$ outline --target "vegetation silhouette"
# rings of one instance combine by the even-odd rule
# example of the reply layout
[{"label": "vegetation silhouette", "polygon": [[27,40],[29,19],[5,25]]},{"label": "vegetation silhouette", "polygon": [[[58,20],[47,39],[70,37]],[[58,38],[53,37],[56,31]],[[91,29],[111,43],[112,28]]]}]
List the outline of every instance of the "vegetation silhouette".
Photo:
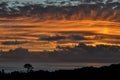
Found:
[{"label": "vegetation silhouette", "polygon": [[44,80],[42,79],[47,80],[63,80],[67,79],[68,80],[68,79],[79,80],[119,80],[120,78],[119,76],[120,72],[120,64],[113,64],[109,66],[104,66],[99,68],[91,67],[84,67],[79,69],[69,70],[60,70],[52,72],[44,71],[40,70],[38,71],[34,71],[30,72],[32,71],[25,73],[27,72],[17,72],[5,73],[0,72],[0,80]]},{"label": "vegetation silhouette", "polygon": [[33,68],[31,64],[25,64],[24,67],[25,68],[27,69],[27,73],[28,72],[32,71]]}]

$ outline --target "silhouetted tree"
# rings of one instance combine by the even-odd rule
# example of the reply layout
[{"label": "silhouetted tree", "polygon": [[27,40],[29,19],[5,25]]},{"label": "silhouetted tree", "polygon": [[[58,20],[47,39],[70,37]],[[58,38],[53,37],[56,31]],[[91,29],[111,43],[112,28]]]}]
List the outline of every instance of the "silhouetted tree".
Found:
[{"label": "silhouetted tree", "polygon": [[27,69],[27,73],[28,72],[32,71],[33,67],[31,64],[25,64],[24,67],[25,68]]},{"label": "silhouetted tree", "polygon": [[2,74],[4,74],[5,73],[3,68],[2,70]]}]

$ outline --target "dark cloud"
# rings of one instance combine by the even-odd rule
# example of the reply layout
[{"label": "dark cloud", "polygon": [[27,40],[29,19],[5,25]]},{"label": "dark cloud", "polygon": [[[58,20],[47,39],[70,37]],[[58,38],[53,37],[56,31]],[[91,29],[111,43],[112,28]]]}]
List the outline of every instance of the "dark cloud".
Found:
[{"label": "dark cloud", "polygon": [[75,34],[73,35],[77,34],[75,35],[80,34],[83,35],[81,34],[90,35],[94,35],[96,33],[89,31],[56,31],[56,33],[66,34],[70,34],[72,35]]},{"label": "dark cloud", "polygon": [[[58,52],[53,52],[52,56],[55,56],[60,59],[64,61],[77,62],[119,62],[120,58],[120,49],[119,51],[120,47],[118,46],[111,46],[103,45],[99,45],[95,47],[91,46],[87,46],[84,44],[79,44],[79,45],[73,48],[68,47],[64,48],[63,48],[63,51],[58,51],[60,52],[56,51]],[[62,48],[59,48],[61,49],[62,49]]]},{"label": "dark cloud", "polygon": [[84,40],[86,39],[82,36],[78,35],[70,35],[69,38],[73,40]]},{"label": "dark cloud", "polygon": [[5,41],[0,44],[7,45],[15,45],[24,44],[28,42],[26,41]]},{"label": "dark cloud", "polygon": [[57,35],[55,36],[46,36],[40,37],[40,40],[53,41],[58,41],[59,40],[66,39],[66,37],[65,36],[61,36]]},{"label": "dark cloud", "polygon": [[2,25],[1,27],[0,25],[0,28],[16,28],[14,29],[21,28],[19,29],[24,28],[33,28],[34,27],[34,28],[38,26],[28,26],[29,25],[25,26],[21,25],[22,26],[11,26],[7,25],[6,27],[6,25]]},{"label": "dark cloud", "polygon": [[84,40],[86,39],[82,36],[78,35],[70,35],[66,36],[57,35],[53,36],[44,36],[40,37],[40,40],[53,41],[66,40],[64,39],[71,40]]},{"label": "dark cloud", "polygon": [[89,46],[84,45],[86,44],[79,44],[79,45],[73,48],[67,47],[62,47],[64,48],[57,47],[63,50],[51,52],[38,52],[33,54],[29,54],[30,52],[26,49],[20,48],[14,49],[16,50],[11,50],[5,54],[6,53],[2,54],[1,53],[0,59],[2,59],[4,61],[12,60],[15,61],[21,61],[25,60],[25,61],[29,60],[30,61],[47,62],[94,62],[92,63],[98,62],[96,63],[105,62],[103,63],[108,62],[110,63],[115,62],[119,62],[120,60],[120,47],[118,46],[112,46],[100,45],[95,47]]},{"label": "dark cloud", "polygon": [[[58,20],[62,19],[71,20],[71,19],[76,20],[82,20],[87,18],[88,17],[88,19],[95,20],[99,19],[104,20],[118,21],[119,23],[120,19],[119,17],[120,17],[119,13],[120,15],[119,6],[119,2],[114,3],[113,1],[113,3],[103,4],[104,3],[99,4],[97,0],[97,2],[94,0],[96,4],[91,4],[91,2],[88,6],[88,4],[79,4],[79,1],[78,4],[80,5],[73,6],[69,4],[69,5],[70,6],[66,5],[67,7],[61,5],[63,4],[59,4],[62,6],[57,7],[53,4],[50,5],[53,5],[52,8],[48,6],[45,7],[37,4],[30,5],[26,4],[24,4],[24,6],[8,7],[10,8],[8,8],[6,4],[9,4],[4,2],[3,1],[3,5],[1,2],[0,6],[1,8],[0,15],[1,13],[0,17],[13,17],[28,16],[28,13],[30,17],[31,16],[35,15],[35,17],[39,18],[41,21],[46,20],[56,20],[54,19]],[[90,0],[84,0],[86,2],[87,1],[92,1]],[[19,9],[17,10],[16,11],[16,7]],[[48,16],[45,15],[47,15],[50,14],[48,18]],[[1,20],[3,23],[4,21],[3,19],[3,21]],[[16,21],[14,20],[13,20],[11,21]],[[92,13],[90,12],[93,11]],[[8,19],[7,22],[9,21]],[[82,0],[80,0],[82,1],[84,1]],[[89,15],[89,17],[87,16]],[[17,13],[19,14],[16,14]],[[40,14],[42,15],[39,15]],[[77,16],[74,16],[75,15]]]}]

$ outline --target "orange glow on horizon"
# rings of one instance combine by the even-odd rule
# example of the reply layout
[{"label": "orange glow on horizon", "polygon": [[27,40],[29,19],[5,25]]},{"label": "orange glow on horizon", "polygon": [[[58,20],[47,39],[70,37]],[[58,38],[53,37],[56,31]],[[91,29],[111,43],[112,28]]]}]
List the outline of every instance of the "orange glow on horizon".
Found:
[{"label": "orange glow on horizon", "polygon": [[105,34],[109,34],[109,29],[108,28],[104,28],[103,33]]}]

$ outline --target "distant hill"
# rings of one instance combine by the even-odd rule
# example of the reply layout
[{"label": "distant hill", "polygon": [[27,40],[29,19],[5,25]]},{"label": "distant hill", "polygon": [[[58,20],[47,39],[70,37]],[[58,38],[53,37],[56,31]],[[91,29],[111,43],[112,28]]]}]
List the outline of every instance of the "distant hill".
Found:
[{"label": "distant hill", "polygon": [[120,64],[113,64],[109,66],[104,66],[100,68],[90,67],[85,67],[80,69],[70,70],[59,70],[54,72],[42,71],[43,70],[37,71],[32,71],[27,73],[23,72],[16,72],[8,73],[0,72],[0,79],[3,80],[42,80],[40,79],[44,80],[42,79],[47,80],[61,80],[68,79],[72,80],[70,79],[75,80],[84,80],[82,79],[87,80],[119,80],[120,78],[119,76],[120,72]]}]

